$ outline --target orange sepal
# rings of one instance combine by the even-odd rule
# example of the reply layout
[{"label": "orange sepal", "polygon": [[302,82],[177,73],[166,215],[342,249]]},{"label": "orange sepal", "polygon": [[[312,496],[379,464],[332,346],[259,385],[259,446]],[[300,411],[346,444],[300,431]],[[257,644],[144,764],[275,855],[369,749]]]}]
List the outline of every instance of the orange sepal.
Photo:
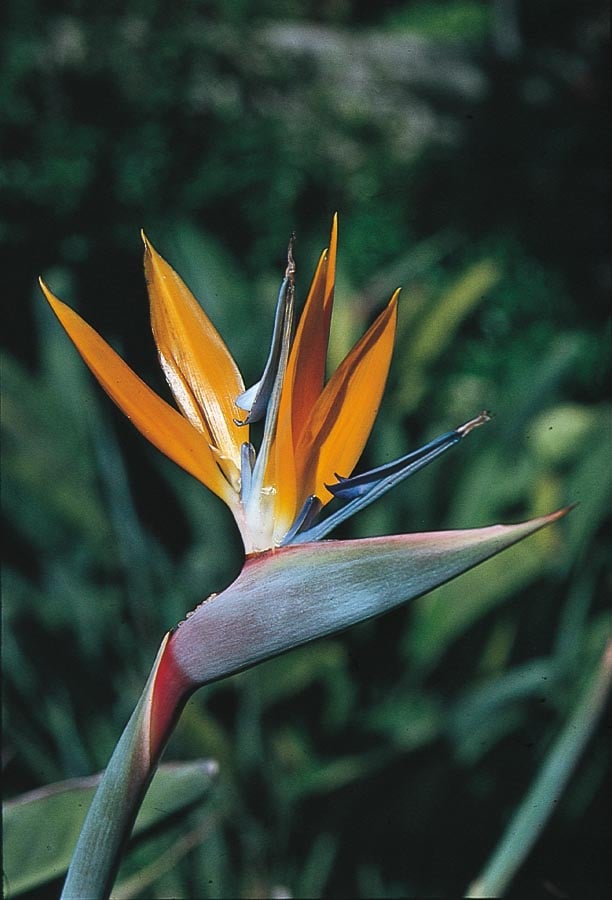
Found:
[{"label": "orange sepal", "polygon": [[107,343],[75,312],[54,295],[41,279],[40,285],[52,309],[86,363],[105,391],[144,436],[163,453],[209,488],[229,505],[233,507],[234,493],[218,467],[206,438],[173,408],[148,387]]},{"label": "orange sepal", "polygon": [[373,425],[382,397],[391,359],[396,327],[398,290],[370,328],[345,358],[325,387],[305,427],[296,451],[296,460],[298,467],[297,482],[301,489],[297,505],[314,492],[324,504],[333,498],[324,484],[334,482],[336,473],[346,477],[350,475],[362,452]]},{"label": "orange sepal", "polygon": [[334,291],[338,228],[338,218],[336,213],[333,218],[329,247],[322,255],[316,270],[298,326],[288,366],[286,381],[291,387],[291,417],[294,446],[298,443],[303,428],[323,388],[324,382]]},{"label": "orange sepal", "polygon": [[151,323],[162,367],[179,407],[194,427],[198,428],[220,452],[221,457],[231,461],[236,469],[235,476],[240,471],[240,445],[249,439],[248,427],[238,427],[234,421],[239,412],[234,401],[244,390],[244,384],[240,373],[223,340],[178,274],[156,251],[143,233],[145,248],[145,270],[151,306]]},{"label": "orange sepal", "polygon": [[284,381],[279,410],[279,421],[275,443],[275,452],[271,458],[266,481],[277,489],[277,506],[279,518],[291,522],[299,510],[297,504],[303,501],[301,486],[296,480],[296,469],[295,450],[305,425],[323,389],[334,291],[338,227],[338,218],[336,213],[333,218],[329,247],[320,256],[296,331]]}]

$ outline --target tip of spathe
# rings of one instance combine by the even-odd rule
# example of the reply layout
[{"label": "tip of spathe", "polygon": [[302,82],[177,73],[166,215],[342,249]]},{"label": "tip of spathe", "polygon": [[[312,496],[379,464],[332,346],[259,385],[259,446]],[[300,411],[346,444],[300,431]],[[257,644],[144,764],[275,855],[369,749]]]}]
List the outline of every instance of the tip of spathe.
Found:
[{"label": "tip of spathe", "polygon": [[577,501],[570,504],[555,511],[549,515],[550,521],[555,521],[563,517],[581,504]]}]

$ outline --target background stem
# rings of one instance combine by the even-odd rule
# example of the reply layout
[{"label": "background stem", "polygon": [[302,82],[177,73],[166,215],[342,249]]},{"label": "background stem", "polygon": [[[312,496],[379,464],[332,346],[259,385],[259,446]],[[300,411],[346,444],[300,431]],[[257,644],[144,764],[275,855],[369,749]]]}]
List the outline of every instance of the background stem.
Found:
[{"label": "background stem", "polygon": [[496,897],[503,895],[514,874],[527,856],[549,817],[593,731],[603,707],[612,679],[612,640],[607,646],[594,677],[590,681],[573,714],[558,738],[526,796],[509,823],[503,838],[482,872],[467,889],[466,898]]}]

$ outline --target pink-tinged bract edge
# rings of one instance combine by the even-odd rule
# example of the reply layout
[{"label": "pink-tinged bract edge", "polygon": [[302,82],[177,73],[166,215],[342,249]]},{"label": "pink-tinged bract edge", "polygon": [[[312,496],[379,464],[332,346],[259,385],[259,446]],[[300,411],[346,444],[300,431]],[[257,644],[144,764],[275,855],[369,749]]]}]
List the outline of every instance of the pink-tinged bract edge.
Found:
[{"label": "pink-tinged bract edge", "polygon": [[439,586],[564,516],[571,506],[547,515],[513,525],[498,525],[473,529],[410,534],[341,541],[331,540],[286,547],[249,557],[237,579],[224,591],[205,600],[176,629],[168,642],[167,651],[172,657],[174,667],[195,687],[228,676],[290,649],[380,615]]}]

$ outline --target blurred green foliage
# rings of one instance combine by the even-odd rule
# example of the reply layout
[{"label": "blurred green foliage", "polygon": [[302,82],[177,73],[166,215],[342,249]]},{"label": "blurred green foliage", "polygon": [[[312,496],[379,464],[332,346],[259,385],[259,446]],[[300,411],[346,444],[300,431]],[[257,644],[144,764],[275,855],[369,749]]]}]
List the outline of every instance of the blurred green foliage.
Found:
[{"label": "blurred green foliage", "polygon": [[[97,775],[87,778],[66,780],[41,789],[29,792],[6,804],[3,810],[4,844],[4,876],[12,895],[20,894],[63,875],[69,863],[89,806],[101,777]],[[134,836],[154,827],[165,819],[177,814],[182,815],[208,793],[217,770],[216,764],[204,759],[186,763],[162,764],[157,771],[134,824]]]},{"label": "blurred green foliage", "polygon": [[[209,801],[138,840],[121,874],[123,897],[456,896],[480,871],[579,701],[609,632],[610,442],[606,219],[605,10],[604,4],[451,2],[331,3],[129,0],[121,4],[10,0],[6,3],[0,105],[4,137],[0,181],[6,308],[3,363],[4,655],[4,770],[8,796],[103,768],[142,688],[162,634],[209,592],[223,588],[241,568],[241,548],[230,517],[215,499],[145,444],[102,395],[37,293],[38,272],[124,353],[152,386],[165,393],[150,338],[138,236],[141,225],[194,290],[251,381],[260,369],[287,237],[298,229],[298,282],[302,300],[336,208],[341,215],[337,304],[329,356],[336,364],[398,283],[404,285],[397,347],[385,401],[362,464],[377,465],[489,407],[496,419],[446,458],[348,525],[340,536],[484,525],[581,503],[567,520],[387,618],[297,651],[200,692],[190,701],[165,758],[219,760],[220,776]],[[607,750],[600,730],[592,740],[539,842],[510,887],[515,896],[604,894]],[[21,896],[54,896],[55,883]]]}]

